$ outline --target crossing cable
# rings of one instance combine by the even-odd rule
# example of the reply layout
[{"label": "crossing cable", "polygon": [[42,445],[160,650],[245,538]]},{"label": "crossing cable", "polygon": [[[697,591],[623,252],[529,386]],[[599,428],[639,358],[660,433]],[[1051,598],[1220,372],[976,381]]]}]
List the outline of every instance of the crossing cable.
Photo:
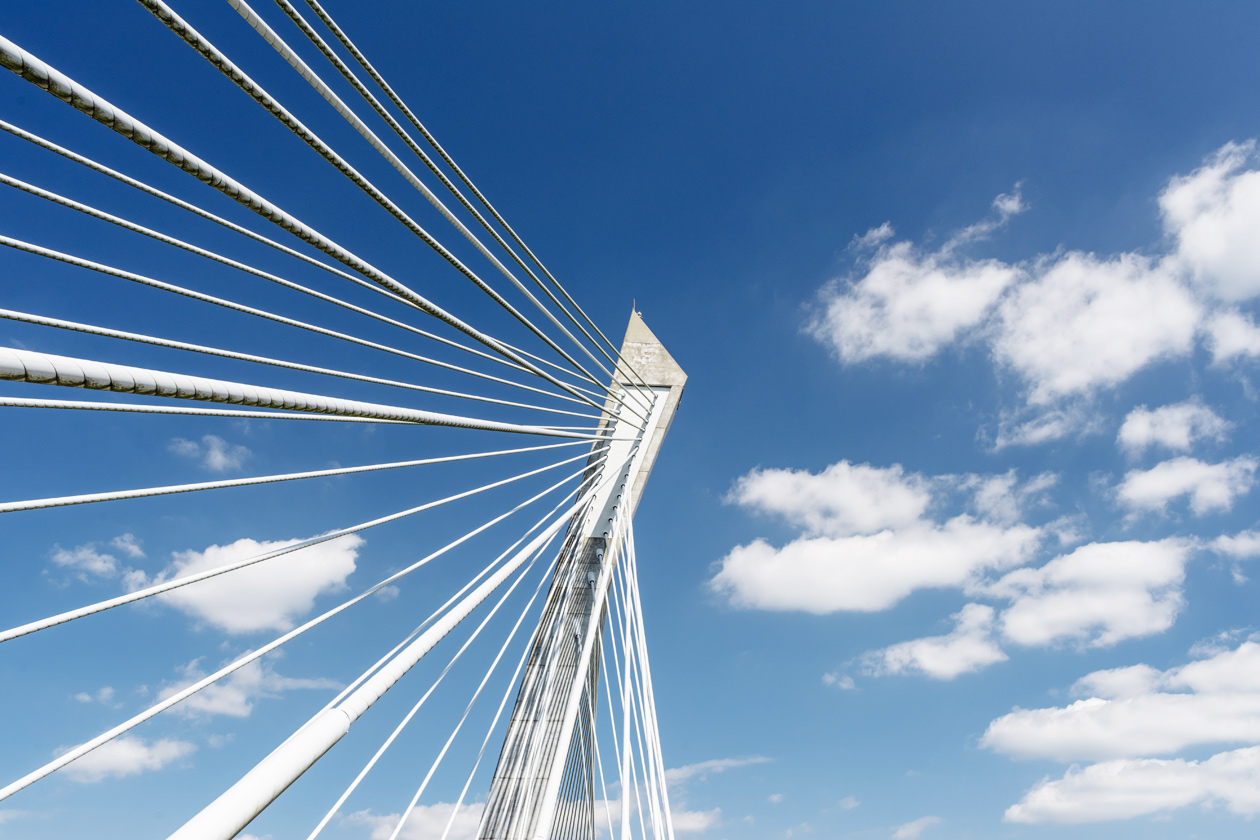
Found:
[{"label": "crossing cable", "polygon": [[[363,121],[288,44],[284,39],[243,0],[226,1],[366,140],[467,239],[572,342],[586,353],[608,378],[613,375],[515,276],[485,245],[416,175]],[[409,141],[409,146],[460,200],[464,207],[472,213],[519,265],[532,275],[528,268],[447,179],[438,170],[414,141]],[[370,100],[405,142],[411,140],[401,128],[374,99]],[[319,36],[307,27],[309,35]]]},{"label": "crossing cable", "polygon": [[323,8],[317,0],[306,0],[307,4],[400,111],[425,139],[434,150],[518,245],[531,259],[584,319],[614,352],[622,364],[639,379],[640,383],[646,386],[646,382],[621,355],[614,344],[608,339],[557,279],[548,270],[439,143],[334,20]]},{"label": "crossing cable", "polygon": [[[628,814],[629,800],[624,784],[630,784],[634,792],[635,812],[638,818],[642,839],[647,840],[647,833],[643,818],[643,808],[634,758],[633,743],[630,738],[631,722],[635,719],[636,709],[630,687],[632,667],[632,651],[629,638],[631,617],[627,611],[618,609],[622,614],[625,637],[623,644],[623,653],[625,661],[625,680],[619,684],[622,696],[624,724],[623,737],[623,755],[624,767],[628,768],[623,782],[623,817]],[[613,595],[615,604],[617,599],[617,592],[614,588]],[[627,836],[623,827],[623,837]]]},{"label": "crossing cable", "polygon": [[[346,734],[354,723],[445,636],[476,608],[535,552],[539,546],[571,521],[572,515],[584,507],[602,487],[602,483],[586,494],[564,515],[541,532],[497,571],[468,595],[447,614],[333,709],[327,711],[283,747],[264,760],[171,836],[170,840],[216,837],[226,840],[235,836]],[[620,475],[632,455],[618,466],[614,475]]]},{"label": "crossing cable", "polygon": [[0,35],[0,64],[154,154],[193,175],[239,203],[318,248],[373,281],[415,304],[427,313],[441,320],[597,409],[601,406],[508,349],[502,343],[461,320],[329,239],[158,132]]},{"label": "crossing cable", "polygon": [[[0,129],[148,194],[208,220],[383,296],[391,301],[421,312],[425,311],[412,301],[396,295],[382,286],[329,265],[233,222],[41,137],[0,119]],[[533,374],[532,370],[521,366],[504,356],[485,352],[411,325],[369,312],[369,315],[416,334],[502,365]],[[546,361],[549,366],[562,370],[569,375],[577,374]],[[503,342],[506,347],[520,354],[519,348]]]},{"label": "crossing cable", "polygon": [[[529,529],[511,546],[456,593],[452,596],[427,619],[408,636],[367,671],[362,674],[355,682],[345,689],[306,724],[312,722],[324,711],[335,706],[346,696],[351,693],[354,689],[388,661],[400,650],[424,629],[439,615],[485,575],[504,557],[522,542],[535,530],[573,496],[581,491],[587,484],[595,479],[597,475],[593,474],[576,488],[551,511]],[[532,648],[533,642],[540,630],[537,626],[532,633],[521,659],[518,663],[517,668],[508,684],[506,691],[510,693],[527,655]],[[313,840],[321,831],[349,794],[349,789],[309,835],[307,840]],[[570,534],[557,556],[557,560],[552,563],[552,568],[567,549],[568,543],[574,532],[571,528]],[[501,714],[504,703],[506,703],[507,697],[506,693],[504,699],[500,704],[499,709],[491,726],[491,732],[497,723],[498,715]],[[516,630],[515,626],[500,652],[500,657],[507,646]],[[549,576],[550,569],[544,574],[539,584],[539,588],[546,582]],[[533,602],[533,598],[522,613],[522,619],[528,611]],[[491,734],[487,733],[486,741],[482,742],[482,753]],[[536,589],[535,597],[539,594]],[[468,788],[465,784],[465,793]],[[479,753],[478,764],[481,757]],[[520,619],[516,625],[519,626]],[[542,551],[546,550],[545,545]],[[458,810],[458,803],[455,810]],[[363,772],[366,773],[367,767]]]},{"label": "crossing cable", "polygon": [[[473,536],[562,485],[561,482],[463,536],[417,562],[389,576],[361,593],[252,652],[243,656],[216,672],[188,686],[93,739],[67,752],[0,790],[1,801],[144,722],[309,630],[377,592],[397,580],[461,544]],[[564,524],[564,516],[542,533],[548,536]],[[576,510],[588,500],[583,498],[572,509]],[[379,678],[381,671],[371,679]],[[240,829],[234,829],[229,838]]]},{"label": "crossing cable", "polygon": [[234,487],[274,483],[311,478],[329,477],[478,459],[580,445],[584,445],[586,441],[574,441],[533,447],[427,458],[414,460],[302,472],[153,487],[131,490],[73,495],[0,503],[0,514],[73,505],[151,497]]},{"label": "crossing cable", "polygon": [[[161,0],[138,0],[142,5],[263,107],[412,232],[540,339],[597,385],[598,381],[563,349],[424,229],[353,167],[232,62],[227,57]],[[611,397],[620,401],[613,388],[605,388]]]},{"label": "crossing cable", "polygon": [[188,576],[157,583],[132,592],[11,628],[0,633],[0,643],[160,594],[250,566],[383,524],[400,519],[523,479],[569,463],[577,459],[569,459],[561,462],[462,492],[382,517],[295,542],[289,545]]},{"label": "crossing cable", "polygon": [[674,840],[674,830],[671,811],[668,802],[668,786],[666,778],[656,706],[650,668],[638,577],[637,559],[632,520],[628,526],[628,550],[632,574],[633,594],[638,622],[637,644],[639,648],[640,672],[640,679],[646,695],[645,703],[650,715],[645,721],[645,725],[651,728],[651,744],[661,780],[660,791],[667,833],[667,840]]},{"label": "crossing cable", "polygon": [[[429,688],[412,707],[402,719],[328,811],[307,838],[311,840],[318,835],[419,711],[486,625],[516,588],[528,575],[540,555],[546,551],[554,537],[541,547],[496,603],[464,642]],[[443,748],[421,787],[422,792],[466,718],[469,711],[495,669],[508,645],[514,637],[516,631],[532,606],[547,577],[545,570],[536,588],[475,692],[462,717]],[[405,821],[410,812],[410,807],[402,816],[400,823]]]},{"label": "crossing cable", "polygon": [[[505,276],[577,346],[595,363],[608,379],[614,375],[531,293],[441,201],[320,77],[244,0],[228,0],[229,4],[305,79],[384,157]],[[286,13],[430,170],[507,253],[599,351],[604,351],[511,247],[502,238],[393,117],[287,0],[277,0]],[[616,367],[615,361],[604,352],[605,357]]]},{"label": "crossing cable", "polygon": [[448,363],[404,350],[259,309],[108,265],[0,234],[0,244],[11,248],[176,294],[195,300],[338,339],[405,358],[569,402],[590,404],[603,409],[588,398],[578,399]]},{"label": "crossing cable", "polygon": [[[165,234],[7,175],[0,173],[0,182],[38,197],[184,250],[357,313],[426,337],[437,338],[428,332],[308,287]],[[529,371],[502,358],[483,353],[448,340],[442,340],[451,345],[529,373]],[[341,272],[337,273],[394,300],[401,300],[375,285]]]},{"label": "crossing cable", "polygon": [[485,567],[424,620],[393,648],[352,682],[289,737],[286,742],[308,726],[324,712],[338,704],[375,673],[416,637],[427,628],[454,603],[495,568],[501,560],[514,550],[575,496],[583,492],[590,483],[598,478],[598,473],[592,473],[572,490],[551,510],[529,528],[511,545]]},{"label": "crossing cable", "polygon": [[0,379],[168,398],[228,403],[315,413],[397,420],[418,424],[569,438],[590,439],[592,435],[546,426],[532,426],[340,398],[137,367],[0,347]]},{"label": "crossing cable", "polygon": [[471,394],[303,364],[145,335],[0,308],[0,319],[4,319],[112,338],[250,362],[416,391],[587,419],[601,419],[592,415]]}]

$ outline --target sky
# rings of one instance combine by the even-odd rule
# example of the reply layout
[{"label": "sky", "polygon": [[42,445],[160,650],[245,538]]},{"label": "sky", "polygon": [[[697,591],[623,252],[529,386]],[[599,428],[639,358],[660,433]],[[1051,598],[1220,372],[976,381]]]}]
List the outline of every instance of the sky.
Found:
[{"label": "sky", "polygon": [[[547,4],[328,3],[327,7],[521,235],[614,341],[634,306],[689,376],[685,395],[634,521],[663,752],[681,835],[715,840],[831,838],[1251,837],[1260,806],[1260,630],[1254,621],[1260,534],[1256,511],[1260,270],[1260,62],[1252,42],[1260,11],[1239,3]],[[305,566],[279,561],[253,577],[263,602],[226,587],[125,608],[0,645],[4,784],[345,598],[580,467],[580,462],[444,509],[324,545]],[[360,672],[558,500],[474,539],[334,627],[331,623],[134,733],[104,758],[78,763],[0,804],[0,837],[131,836],[172,831]],[[542,347],[137,4],[55,1],[7,6],[0,34],[144,120],[447,308],[524,347]],[[0,612],[6,627],[570,457],[581,448],[497,460],[0,516]],[[449,429],[5,409],[4,500],[348,466],[536,444],[534,439]],[[4,308],[513,399],[521,392],[304,334],[7,248],[0,258]],[[0,233],[453,361],[466,358],[4,186]],[[0,171],[369,307],[382,298],[2,134]],[[470,264],[479,256],[223,3],[172,6]],[[3,320],[0,346],[229,378],[255,375],[278,387],[510,420],[522,413],[225,361]],[[0,79],[0,117],[298,248],[301,243],[9,72]],[[375,780],[329,827],[331,838],[385,838],[481,673],[460,669]],[[338,749],[344,761],[303,778],[250,833],[277,838],[305,830],[441,669],[418,667]],[[437,840],[479,741],[459,745],[404,837]],[[89,398],[84,392],[0,381],[0,397]],[[272,4],[256,9],[295,44],[300,36]],[[506,634],[516,613],[509,605],[486,632]]]}]

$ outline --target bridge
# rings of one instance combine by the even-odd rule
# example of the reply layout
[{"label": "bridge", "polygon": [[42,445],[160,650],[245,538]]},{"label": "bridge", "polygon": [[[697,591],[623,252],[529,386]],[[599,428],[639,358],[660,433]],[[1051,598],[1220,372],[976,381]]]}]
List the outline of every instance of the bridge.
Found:
[{"label": "bridge", "polygon": [[[286,722],[223,750],[222,770],[183,778],[180,806],[154,823],[179,840],[336,833],[374,784],[419,783],[387,818],[389,838],[408,837],[409,818],[434,802],[434,789],[459,790],[440,834],[441,840],[674,840],[638,578],[633,516],[680,401],[687,376],[635,311],[619,344],[612,342],[428,129],[343,26],[316,0],[257,10],[243,0],[188,5],[186,18],[162,0],[138,0],[153,17],[135,43],[184,44],[163,101],[67,74],[63,60],[0,36],[0,63],[41,100],[26,123],[1,117],[9,163],[0,174],[10,208],[27,208],[0,232],[6,300],[0,316],[19,338],[0,348],[0,403],[13,452],[0,511],[10,542],[10,591],[21,588],[17,539],[48,543],[120,520],[170,534],[168,521],[208,521],[215,545],[160,570],[124,567],[115,555],[146,556],[132,532],[52,556],[69,577],[49,603],[4,601],[0,670],[24,701],[50,705],[63,699],[24,677],[22,646],[65,664],[102,645],[124,657],[154,632],[154,617],[178,610],[251,642],[245,651],[206,632],[185,676],[124,713],[111,688],[100,704],[119,711],[112,725],[66,747],[80,727],[30,732],[0,762],[0,808],[30,808],[43,788],[72,813],[74,788],[63,779],[112,773],[102,758],[144,741],[157,725],[210,713],[207,699],[290,651],[312,663],[362,630],[397,622],[384,612],[415,594],[408,630],[379,647],[353,646],[354,673],[287,683],[322,692],[315,710],[284,698]],[[231,477],[259,454],[224,437],[232,430],[275,430],[273,463],[304,459],[305,468]],[[198,459],[213,480],[162,480],[161,452]],[[343,573],[286,608],[306,573],[337,553]],[[135,804],[122,799],[97,836],[135,836]],[[456,667],[465,675],[444,717],[430,700]],[[393,459],[345,465],[339,459],[383,440]],[[389,750],[419,727],[427,738],[392,765]],[[246,70],[256,64],[275,77],[278,58],[290,76],[266,87]],[[368,562],[365,542],[377,536],[397,553]],[[100,486],[110,477],[157,476],[147,483]],[[233,55],[204,32],[231,32]],[[425,225],[451,225],[445,244]],[[260,143],[276,164],[258,168]],[[266,526],[255,540],[230,536]],[[310,527],[299,539],[276,529]],[[230,650],[220,667],[199,667]],[[258,127],[217,133],[220,124]]]}]

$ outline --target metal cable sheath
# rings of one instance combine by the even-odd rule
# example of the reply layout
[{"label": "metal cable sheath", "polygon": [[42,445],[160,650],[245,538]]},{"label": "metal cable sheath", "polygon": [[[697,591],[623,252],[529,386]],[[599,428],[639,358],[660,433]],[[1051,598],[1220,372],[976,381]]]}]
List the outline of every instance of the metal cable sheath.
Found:
[{"label": "metal cable sheath", "polygon": [[0,35],[0,64],[54,96],[64,101],[161,158],[177,166],[272,222],[311,244],[363,275],[498,353],[510,359],[595,408],[602,409],[597,403],[573,392],[571,386],[561,382],[506,348],[499,342],[456,317],[308,226],[168,138]]},{"label": "metal cable sheath", "polygon": [[599,420],[595,416],[559,409],[528,404],[403,382],[292,362],[156,337],[10,310],[0,309],[0,318],[72,331],[250,362],[416,391],[581,418]]}]

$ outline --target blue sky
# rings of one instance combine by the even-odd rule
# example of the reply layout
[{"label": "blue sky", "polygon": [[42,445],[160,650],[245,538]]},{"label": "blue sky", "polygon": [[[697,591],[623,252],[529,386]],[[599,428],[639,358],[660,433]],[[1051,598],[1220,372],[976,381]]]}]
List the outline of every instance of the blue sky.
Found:
[{"label": "blue sky", "polygon": [[[1260,553],[1255,511],[1260,197],[1256,11],[1241,4],[643,4],[627,7],[329,3],[328,8],[602,328],[616,338],[633,303],[690,376],[685,398],[635,520],[644,602],[674,807],[713,840],[819,837],[1241,837],[1253,834],[1260,772],[1254,556]],[[206,64],[138,5],[65,2],[7,8],[0,33],[162,130],[446,306],[515,341],[529,338]],[[513,489],[433,518],[367,533],[350,562],[332,555],[282,612],[237,624],[213,604],[138,606],[2,645],[5,782],[142,708],[164,689],[263,642],[521,498]],[[169,831],[342,685],[514,536],[504,530],[473,542],[343,632],[321,632],[260,667],[233,698],[140,731],[148,762],[131,774],[50,778],[0,806],[0,836],[43,838],[126,820],[118,835]],[[2,516],[5,627],[121,592],[130,573],[153,579],[217,545],[296,539],[503,476],[505,466],[461,466]],[[5,410],[5,499],[379,462],[518,445],[486,432]],[[403,379],[416,371],[401,360],[285,332],[5,248],[3,307]],[[312,320],[326,317],[319,305],[4,187],[3,233]],[[0,171],[368,305],[378,299],[3,134]],[[251,215],[10,73],[0,79],[0,116],[261,231]],[[223,3],[174,7],[393,195],[407,186]],[[0,321],[0,345],[227,377],[250,367]],[[443,735],[426,726],[332,836],[375,837],[381,815],[398,812]],[[284,796],[258,836],[307,825],[343,782],[323,769]],[[343,750],[348,767],[365,758],[437,671],[420,669]],[[406,196],[418,219],[470,262],[476,255],[417,197]],[[434,718],[457,716],[467,696],[457,687],[434,698]],[[266,381],[293,389],[325,387],[309,374],[278,372]],[[23,383],[3,383],[2,396],[78,397]],[[408,396],[405,405],[467,411],[457,400]],[[378,388],[342,382],[339,396],[385,400]],[[454,772],[429,803],[453,802],[462,779]],[[462,378],[425,369],[425,384],[465,388]],[[295,42],[299,35],[272,6],[257,9]],[[520,471],[558,459],[519,455]]]}]

